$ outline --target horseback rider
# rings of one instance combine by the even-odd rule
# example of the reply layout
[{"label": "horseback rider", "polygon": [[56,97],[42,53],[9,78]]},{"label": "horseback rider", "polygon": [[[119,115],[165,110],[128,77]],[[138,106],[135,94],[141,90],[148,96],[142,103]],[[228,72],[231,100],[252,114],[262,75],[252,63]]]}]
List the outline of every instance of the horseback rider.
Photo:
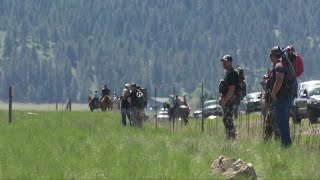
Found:
[{"label": "horseback rider", "polygon": [[110,92],[110,90],[107,85],[108,84],[105,84],[103,90],[102,88],[101,94],[102,98],[106,96],[109,96]]},{"label": "horseback rider", "polygon": [[176,108],[180,106],[181,101],[178,96],[179,95],[176,95],[174,101],[174,106],[172,107]]},{"label": "horseback rider", "polygon": [[169,114],[171,115],[169,116],[173,116],[173,114],[176,108],[177,109],[180,105],[181,101],[178,96],[179,95],[176,95],[173,102],[173,106],[170,110]]},{"label": "horseback rider", "polygon": [[98,107],[99,99],[99,94],[97,90],[95,90],[94,93],[92,101],[89,103],[93,103],[91,104],[96,107],[97,105]]}]

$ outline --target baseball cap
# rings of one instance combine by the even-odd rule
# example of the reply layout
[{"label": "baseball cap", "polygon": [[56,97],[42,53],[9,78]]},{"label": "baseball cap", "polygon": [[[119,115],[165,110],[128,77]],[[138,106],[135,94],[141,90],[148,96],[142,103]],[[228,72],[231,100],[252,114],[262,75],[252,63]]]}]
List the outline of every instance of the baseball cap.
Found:
[{"label": "baseball cap", "polygon": [[270,54],[281,54],[281,48],[278,46],[273,46],[270,51]]},{"label": "baseball cap", "polygon": [[232,63],[233,60],[231,55],[227,54],[225,55],[224,55],[222,59],[219,61],[231,61]]},{"label": "baseball cap", "polygon": [[130,87],[130,84],[127,83],[123,86],[127,87]]}]

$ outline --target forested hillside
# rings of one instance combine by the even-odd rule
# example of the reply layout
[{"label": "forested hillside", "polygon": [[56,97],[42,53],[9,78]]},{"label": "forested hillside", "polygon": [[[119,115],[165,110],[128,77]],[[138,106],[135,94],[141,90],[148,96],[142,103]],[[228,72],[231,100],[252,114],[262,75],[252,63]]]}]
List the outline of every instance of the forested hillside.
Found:
[{"label": "forested hillside", "polygon": [[316,0],[268,1],[248,0],[244,1],[220,0],[181,0],[177,1],[163,0],[28,0],[0,0],[0,95],[2,100],[6,100],[8,95],[8,85],[14,85],[14,101],[27,102],[59,102],[68,97],[80,102],[86,102],[89,94],[96,89],[101,90],[103,84],[108,83],[112,91],[120,92],[124,83],[129,82],[135,82],[146,87],[152,92],[154,87],[158,88],[158,95],[163,96],[171,95],[173,86],[180,92],[193,93],[202,81],[204,87],[214,94],[224,72],[219,60],[226,52],[234,56],[234,65],[244,66],[247,77],[247,83],[252,91],[260,91],[259,81],[269,65],[269,49],[274,45],[285,46],[292,43],[302,55],[305,63],[305,72],[301,80],[320,79],[319,65],[320,49],[320,1]]}]

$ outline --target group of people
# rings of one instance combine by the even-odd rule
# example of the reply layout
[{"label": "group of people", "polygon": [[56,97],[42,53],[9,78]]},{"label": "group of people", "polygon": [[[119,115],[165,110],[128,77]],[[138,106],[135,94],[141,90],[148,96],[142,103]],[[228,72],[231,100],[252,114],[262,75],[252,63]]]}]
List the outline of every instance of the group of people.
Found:
[{"label": "group of people", "polygon": [[146,119],[146,115],[144,114],[144,110],[147,106],[148,100],[148,94],[146,89],[134,83],[130,84],[126,83],[124,86],[124,88],[121,96],[118,96],[116,92],[113,93],[113,97],[111,98],[110,94],[110,90],[107,85],[106,83],[101,91],[101,97],[96,89],[95,93],[94,91],[93,99],[89,102],[89,106],[93,105],[98,108],[99,108],[99,101],[104,98],[107,97],[115,102],[116,102],[117,106],[119,105],[121,112],[122,119],[122,123],[125,127],[127,124],[127,118],[129,123],[129,124],[135,127],[142,127],[143,120]]},{"label": "group of people", "polygon": [[110,90],[107,85],[106,83],[101,91],[101,97],[96,89],[94,92],[93,97],[93,98],[89,104],[90,106],[91,104],[95,107],[99,107],[99,103],[100,99],[101,99],[107,96],[110,96]]},{"label": "group of people", "polygon": [[125,127],[127,124],[127,118],[131,126],[136,127],[142,127],[144,118],[145,118],[144,110],[147,106],[148,98],[147,90],[134,83],[130,84],[126,83],[123,90],[122,95],[119,99],[120,103],[121,113],[122,119],[122,123]]},{"label": "group of people", "polygon": [[[295,71],[296,69],[294,61],[298,57],[292,45],[284,49],[277,46],[273,46],[270,51],[270,59],[272,66],[268,70],[267,74],[263,77],[263,82],[265,93],[263,97],[266,99],[268,110],[268,112],[264,122],[264,140],[270,140],[273,135],[275,139],[279,139],[283,147],[287,147],[292,144],[290,134],[289,122],[290,114],[290,110],[293,104],[294,99],[297,93],[297,81]],[[223,67],[226,71],[225,75],[219,86],[219,91],[221,95],[219,102],[223,109],[224,114],[223,117],[223,122],[225,127],[226,139],[236,139],[236,131],[233,120],[234,110],[239,100],[238,90],[239,92],[239,75],[232,66],[233,59],[231,55],[225,54],[221,60],[223,63]]]}]

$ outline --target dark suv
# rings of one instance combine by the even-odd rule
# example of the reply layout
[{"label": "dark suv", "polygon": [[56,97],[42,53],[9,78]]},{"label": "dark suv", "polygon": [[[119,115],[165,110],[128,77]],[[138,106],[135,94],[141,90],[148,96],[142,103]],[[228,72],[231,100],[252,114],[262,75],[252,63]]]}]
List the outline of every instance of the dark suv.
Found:
[{"label": "dark suv", "polygon": [[292,112],[293,122],[296,123],[300,123],[302,118],[309,118],[309,122],[312,123],[317,123],[317,118],[320,117],[320,87],[319,85],[317,86],[313,86],[306,89],[301,89],[299,92],[298,96],[295,100],[293,106]]}]

